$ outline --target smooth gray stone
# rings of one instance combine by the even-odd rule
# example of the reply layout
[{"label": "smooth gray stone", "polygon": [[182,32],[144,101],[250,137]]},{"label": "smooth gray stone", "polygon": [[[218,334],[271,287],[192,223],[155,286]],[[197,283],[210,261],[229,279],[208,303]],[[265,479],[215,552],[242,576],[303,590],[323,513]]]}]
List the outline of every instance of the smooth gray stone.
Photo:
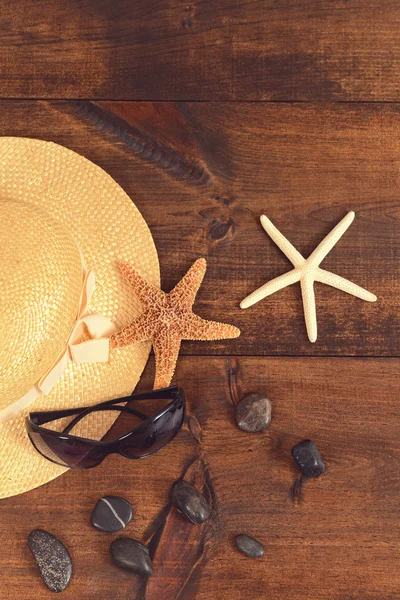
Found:
[{"label": "smooth gray stone", "polygon": [[271,421],[271,402],[267,397],[257,394],[252,393],[245,396],[237,405],[235,409],[235,416],[236,422],[239,428],[247,432],[258,432],[268,427]]},{"label": "smooth gray stone", "polygon": [[28,537],[28,546],[36,561],[42,578],[46,586],[53,592],[61,592],[67,588],[72,576],[72,561],[68,550],[60,540],[50,533],[40,529],[36,529],[31,532]]},{"label": "smooth gray stone", "polygon": [[133,509],[130,503],[122,498],[117,496],[103,496],[97,503],[92,513],[91,520],[91,524],[97,529],[104,532],[113,533],[117,532],[123,529],[129,524],[133,517]]},{"label": "smooth gray stone", "polygon": [[211,508],[206,499],[195,487],[183,480],[179,480],[172,486],[171,497],[173,505],[190,521],[194,524],[203,524],[210,516],[211,512]]},{"label": "smooth gray stone", "polygon": [[261,557],[264,553],[264,548],[262,544],[253,538],[245,534],[240,534],[235,537],[235,543],[238,549],[244,554],[249,557],[253,558],[257,558]]},{"label": "smooth gray stone", "polygon": [[152,563],[147,546],[134,539],[128,538],[119,538],[114,540],[110,546],[110,550],[112,558],[115,564],[120,567],[143,577],[150,577],[153,573]]}]

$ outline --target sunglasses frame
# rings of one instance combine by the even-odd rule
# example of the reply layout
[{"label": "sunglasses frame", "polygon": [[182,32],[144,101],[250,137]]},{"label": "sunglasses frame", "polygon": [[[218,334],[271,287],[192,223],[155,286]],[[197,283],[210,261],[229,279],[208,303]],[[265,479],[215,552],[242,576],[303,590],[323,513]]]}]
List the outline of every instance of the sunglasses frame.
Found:
[{"label": "sunglasses frame", "polygon": [[[49,461],[67,468],[86,470],[100,465],[108,455],[115,453],[119,454],[129,459],[141,459],[156,453],[172,441],[180,430],[184,421],[186,404],[183,389],[175,385],[170,387],[107,401],[88,407],[54,411],[32,412],[26,419],[26,429],[30,440],[36,451]],[[69,431],[83,418],[89,414],[104,410],[115,410],[132,414],[142,419],[143,422],[114,440],[104,441],[71,435]],[[93,446],[104,450],[104,455],[98,463],[87,467],[71,466],[53,460],[42,453],[36,446],[31,438],[30,433],[44,434],[64,440],[68,439]],[[140,433],[157,420],[161,418],[173,408],[179,408],[183,407],[181,424],[167,443],[156,450],[140,456],[128,456],[120,451],[121,443],[136,433]],[[149,416],[129,406],[116,406],[124,402],[129,403],[136,400],[158,400],[172,400],[166,407],[153,416]],[[74,419],[60,432],[42,427],[42,425],[63,418],[76,415]]]}]

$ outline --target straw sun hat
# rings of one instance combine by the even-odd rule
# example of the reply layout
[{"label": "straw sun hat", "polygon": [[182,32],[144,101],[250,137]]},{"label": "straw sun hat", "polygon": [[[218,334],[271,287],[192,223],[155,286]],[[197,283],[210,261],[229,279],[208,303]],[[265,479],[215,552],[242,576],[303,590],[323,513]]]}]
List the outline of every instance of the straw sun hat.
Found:
[{"label": "straw sun hat", "polygon": [[[130,263],[151,283],[159,286],[159,264],[151,234],[144,220],[130,199],[113,179],[100,168],[81,156],[54,143],[22,138],[0,138],[0,498],[16,495],[41,485],[63,473],[65,469],[46,460],[32,447],[25,430],[25,418],[28,412],[86,406],[131,393],[138,381],[149,354],[150,344],[145,342],[109,352],[108,337],[111,332],[126,326],[141,312],[140,304],[121,277],[118,264],[121,260]],[[103,411],[81,421],[75,434],[100,439],[113,423],[117,415]]]}]

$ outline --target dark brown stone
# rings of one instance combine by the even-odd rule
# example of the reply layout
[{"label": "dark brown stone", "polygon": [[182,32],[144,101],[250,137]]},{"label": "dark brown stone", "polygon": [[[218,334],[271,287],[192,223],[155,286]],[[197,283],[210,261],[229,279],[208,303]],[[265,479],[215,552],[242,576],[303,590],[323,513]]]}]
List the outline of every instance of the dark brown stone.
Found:
[{"label": "dark brown stone", "polygon": [[253,558],[257,558],[261,557],[264,553],[264,548],[262,544],[253,538],[245,534],[240,534],[235,537],[235,543],[238,549],[244,554],[249,557]]},{"label": "dark brown stone", "polygon": [[253,393],[245,396],[237,405],[235,409],[235,417],[238,427],[243,430],[249,432],[258,432],[268,427],[271,421],[271,401],[265,396]]},{"label": "dark brown stone", "polygon": [[316,446],[311,440],[304,440],[292,448],[292,455],[297,465],[302,471],[305,476],[313,478],[319,476],[325,472],[326,467]]},{"label": "dark brown stone", "polygon": [[54,592],[61,592],[67,588],[72,576],[72,561],[69,552],[62,542],[52,534],[46,531],[39,529],[35,529],[28,535],[28,546],[35,559],[43,581],[48,588]]},{"label": "dark brown stone", "polygon": [[211,513],[211,508],[206,499],[199,491],[190,484],[183,480],[179,480],[173,485],[171,493],[171,500],[175,507],[190,521],[195,524],[202,524],[208,519]]},{"label": "dark brown stone", "polygon": [[128,538],[119,538],[114,540],[110,546],[110,553],[115,564],[121,568],[132,572],[143,577],[150,577],[153,573],[152,563],[147,546],[134,539]]}]

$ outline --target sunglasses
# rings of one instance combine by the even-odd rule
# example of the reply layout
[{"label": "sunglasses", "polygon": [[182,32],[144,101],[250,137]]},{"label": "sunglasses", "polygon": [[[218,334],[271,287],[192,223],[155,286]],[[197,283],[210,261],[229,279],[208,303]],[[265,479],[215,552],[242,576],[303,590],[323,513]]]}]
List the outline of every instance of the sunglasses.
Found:
[{"label": "sunglasses", "polygon": [[[158,451],[171,441],[175,437],[182,425],[185,411],[184,391],[176,386],[108,401],[89,407],[74,409],[31,413],[26,419],[26,427],[30,440],[37,451],[45,458],[64,467],[84,469],[92,468],[100,464],[108,454],[117,453],[129,459],[143,458]],[[71,435],[70,432],[80,420],[92,413],[106,410],[115,410],[133,415],[143,422],[118,438],[110,441],[99,441]],[[140,411],[127,406],[118,406],[118,404],[141,400],[171,400],[169,404],[154,416],[149,416]],[[66,417],[76,415],[61,433],[42,427],[42,425]]]}]

